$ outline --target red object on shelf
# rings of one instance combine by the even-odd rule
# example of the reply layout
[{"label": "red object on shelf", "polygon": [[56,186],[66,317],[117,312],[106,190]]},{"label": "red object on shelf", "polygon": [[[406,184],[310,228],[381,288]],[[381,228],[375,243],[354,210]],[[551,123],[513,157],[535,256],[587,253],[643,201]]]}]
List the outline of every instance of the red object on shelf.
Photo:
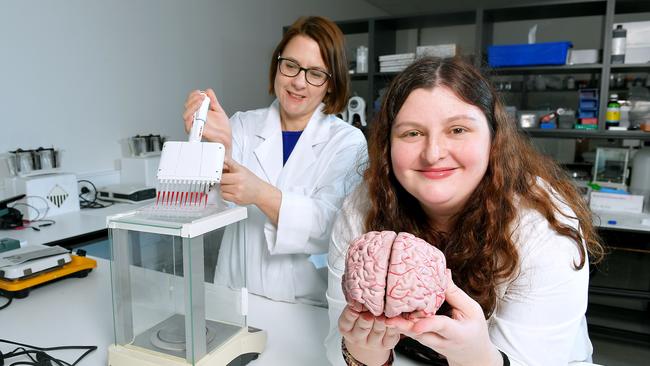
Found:
[{"label": "red object on shelf", "polygon": [[581,121],[581,124],[586,125],[597,125],[598,123],[598,119],[596,118],[583,118],[579,121]]}]

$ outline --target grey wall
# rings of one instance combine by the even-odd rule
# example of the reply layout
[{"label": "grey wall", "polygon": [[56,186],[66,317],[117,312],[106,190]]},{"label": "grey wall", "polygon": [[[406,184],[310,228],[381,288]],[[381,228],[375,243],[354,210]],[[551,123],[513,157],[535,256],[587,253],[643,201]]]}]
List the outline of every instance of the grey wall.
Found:
[{"label": "grey wall", "polygon": [[378,16],[386,13],[361,0],[256,0],[186,0],[140,0],[136,1],[64,0],[59,1],[3,0],[0,9],[0,153],[19,148],[51,146],[64,150],[63,165],[65,170],[78,173],[99,172],[115,169],[115,161],[121,157],[120,140],[139,133],[159,133],[174,139],[185,139],[181,118],[184,100],[188,92],[197,88],[214,88],[227,112],[266,106],[271,100],[267,93],[267,74],[270,54],[280,38],[283,26],[288,25],[299,15],[318,14],[337,20]]}]

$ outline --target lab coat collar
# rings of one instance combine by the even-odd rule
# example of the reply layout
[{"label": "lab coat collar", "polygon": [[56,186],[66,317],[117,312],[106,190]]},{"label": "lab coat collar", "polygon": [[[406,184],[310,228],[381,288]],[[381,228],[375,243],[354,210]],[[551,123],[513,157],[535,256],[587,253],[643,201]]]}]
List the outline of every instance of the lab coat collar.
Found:
[{"label": "lab coat collar", "polygon": [[[322,112],[325,104],[321,103],[312,116],[296,145],[284,168],[282,164],[282,139],[279,101],[276,99],[269,108],[264,123],[259,125],[256,135],[263,140],[254,151],[255,155],[269,182],[281,188],[281,183],[287,180],[287,176],[299,174],[313,164],[317,160],[312,147],[328,141],[330,125],[327,115]],[[278,180],[282,172],[282,182]],[[291,158],[300,155],[300,159]]]}]

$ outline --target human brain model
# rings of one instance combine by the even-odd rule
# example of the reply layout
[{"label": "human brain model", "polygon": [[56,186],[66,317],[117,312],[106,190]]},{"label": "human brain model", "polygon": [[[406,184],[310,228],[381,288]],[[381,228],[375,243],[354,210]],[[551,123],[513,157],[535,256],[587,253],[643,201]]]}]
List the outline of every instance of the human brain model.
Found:
[{"label": "human brain model", "polygon": [[446,263],[444,255],[440,250],[414,235],[402,232],[398,234],[391,231],[369,232],[354,240],[348,248],[345,272],[342,279],[343,292],[349,305],[357,311],[369,310],[375,317],[385,313],[385,317],[408,316],[416,311],[420,316],[433,316],[445,300],[444,293],[447,286],[447,279],[445,275]]}]

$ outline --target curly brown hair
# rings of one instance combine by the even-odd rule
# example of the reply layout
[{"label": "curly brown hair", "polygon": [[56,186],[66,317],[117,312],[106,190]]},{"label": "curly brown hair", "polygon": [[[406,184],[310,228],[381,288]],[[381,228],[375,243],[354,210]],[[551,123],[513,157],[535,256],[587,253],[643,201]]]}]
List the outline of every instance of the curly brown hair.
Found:
[{"label": "curly brown hair", "polygon": [[[580,252],[580,262],[573,265],[578,270],[588,261],[583,243],[594,263],[603,258],[603,248],[592,223],[592,216],[586,204],[564,171],[552,160],[537,152],[528,139],[518,130],[514,121],[508,116],[500,99],[489,81],[477,68],[460,58],[441,59],[428,57],[416,61],[393,80],[384,96],[381,109],[371,128],[369,140],[369,163],[363,177],[369,194],[370,208],[364,222],[365,230],[388,230],[409,232],[439,247],[444,253],[457,285],[481,305],[487,318],[495,308],[497,284],[515,275],[519,264],[518,252],[512,237],[512,226],[517,216],[519,206],[531,207],[544,216],[555,231],[574,240]],[[465,102],[479,108],[484,114],[489,125],[491,136],[491,146],[488,166],[485,175],[464,206],[454,217],[449,232],[443,232],[433,227],[417,200],[400,185],[394,174],[391,162],[391,129],[395,118],[410,93],[417,89],[432,89],[440,86],[448,88]],[[535,183],[539,177],[572,209],[579,223],[580,231],[557,220],[556,214],[561,213],[546,190]]]}]

